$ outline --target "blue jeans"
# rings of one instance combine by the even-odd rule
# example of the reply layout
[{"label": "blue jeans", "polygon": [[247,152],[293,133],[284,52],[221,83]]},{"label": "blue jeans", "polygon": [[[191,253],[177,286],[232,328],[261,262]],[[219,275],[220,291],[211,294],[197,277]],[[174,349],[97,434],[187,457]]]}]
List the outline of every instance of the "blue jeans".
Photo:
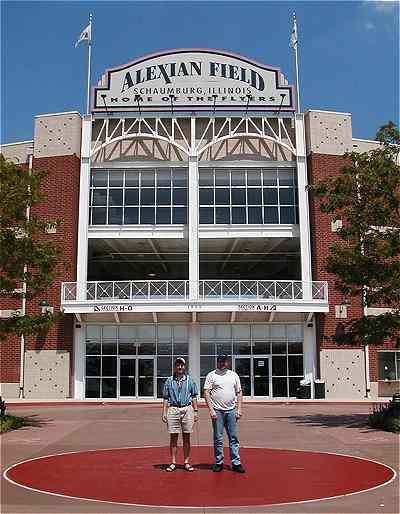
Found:
[{"label": "blue jeans", "polygon": [[217,419],[212,421],[213,425],[214,448],[215,462],[217,464],[223,464],[224,456],[223,450],[224,446],[224,427],[227,432],[229,443],[231,461],[234,466],[240,464],[239,445],[239,441],[236,434],[236,425],[237,423],[235,409],[224,411],[215,409]]}]

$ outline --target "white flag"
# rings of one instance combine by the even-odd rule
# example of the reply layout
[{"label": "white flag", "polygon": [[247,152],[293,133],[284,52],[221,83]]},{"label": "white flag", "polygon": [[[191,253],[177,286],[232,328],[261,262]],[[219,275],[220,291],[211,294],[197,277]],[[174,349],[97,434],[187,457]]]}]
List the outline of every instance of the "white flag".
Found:
[{"label": "white flag", "polygon": [[75,48],[78,46],[81,41],[88,40],[89,45],[91,42],[91,25],[89,22],[89,24],[81,33],[76,43],[75,44]]},{"label": "white flag", "polygon": [[297,31],[297,27],[296,18],[294,14],[293,17],[293,29],[291,35],[290,42],[290,46],[294,49],[298,48],[297,47],[298,40]]}]

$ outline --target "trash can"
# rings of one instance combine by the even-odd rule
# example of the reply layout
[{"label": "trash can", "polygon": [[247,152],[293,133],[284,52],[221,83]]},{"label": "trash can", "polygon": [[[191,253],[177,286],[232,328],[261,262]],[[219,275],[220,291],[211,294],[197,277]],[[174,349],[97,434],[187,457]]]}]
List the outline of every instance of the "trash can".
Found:
[{"label": "trash can", "polygon": [[305,384],[301,384],[301,382],[299,386],[296,390],[296,398],[299,399],[310,399],[311,397],[311,384],[309,383]]},{"label": "trash can", "polygon": [[316,379],[314,382],[314,391],[315,399],[325,399],[325,381]]}]

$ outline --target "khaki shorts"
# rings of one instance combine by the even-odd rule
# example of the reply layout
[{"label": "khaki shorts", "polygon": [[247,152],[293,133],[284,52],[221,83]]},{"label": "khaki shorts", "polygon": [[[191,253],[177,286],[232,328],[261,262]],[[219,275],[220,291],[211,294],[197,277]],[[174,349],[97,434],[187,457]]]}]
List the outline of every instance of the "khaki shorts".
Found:
[{"label": "khaki shorts", "polygon": [[192,433],[194,424],[194,414],[193,407],[191,405],[184,407],[179,407],[169,406],[167,414],[167,420],[168,432],[171,434],[180,433],[181,431],[184,433]]}]

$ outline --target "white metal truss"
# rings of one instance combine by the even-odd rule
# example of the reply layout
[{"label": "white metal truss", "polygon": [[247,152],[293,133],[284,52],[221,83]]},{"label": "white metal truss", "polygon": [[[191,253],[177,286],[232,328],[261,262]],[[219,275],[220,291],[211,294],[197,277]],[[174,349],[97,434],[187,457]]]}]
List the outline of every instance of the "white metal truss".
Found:
[{"label": "white metal truss", "polygon": [[90,154],[92,158],[99,152],[109,145],[132,139],[151,139],[163,141],[174,146],[188,156],[198,157],[209,148],[214,145],[235,138],[253,138],[262,139],[281,146],[296,156],[296,150],[295,137],[289,127],[292,122],[291,118],[283,117],[270,118],[266,117],[245,116],[241,117],[184,118],[144,118],[140,117],[132,118],[111,118],[97,119],[96,128]]}]

